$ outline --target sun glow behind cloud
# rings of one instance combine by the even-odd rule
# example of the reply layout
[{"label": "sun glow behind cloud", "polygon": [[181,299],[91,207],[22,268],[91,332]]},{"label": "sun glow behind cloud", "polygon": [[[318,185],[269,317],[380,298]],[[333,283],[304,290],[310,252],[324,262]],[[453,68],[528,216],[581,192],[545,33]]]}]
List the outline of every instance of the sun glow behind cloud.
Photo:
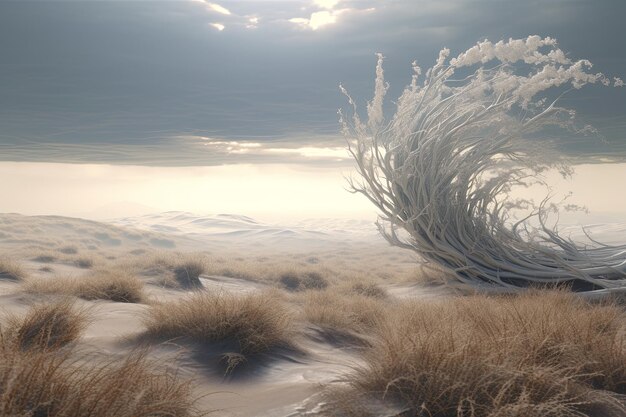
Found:
[{"label": "sun glow behind cloud", "polygon": [[340,8],[336,7],[340,4],[340,0],[313,0],[313,6],[318,9],[325,9],[311,12],[308,18],[306,17],[296,17],[289,19],[289,22],[293,23],[303,28],[310,29],[314,31],[330,25],[336,24],[342,15],[346,15],[355,13],[364,12],[368,13],[377,10],[373,7],[363,8],[347,8],[349,7]]},{"label": "sun glow behind cloud", "polygon": [[[209,18],[214,19],[216,13],[222,15],[226,21],[213,21],[209,24],[214,28],[222,31],[225,26],[239,27],[247,29],[257,29],[262,18],[264,26],[284,24],[286,22],[293,24],[297,28],[315,31],[338,23],[342,15],[352,14],[362,12],[371,12],[376,9],[372,7],[361,7],[352,3],[348,8],[343,6],[342,0],[309,0],[304,6],[297,8],[293,7],[279,10],[274,7],[263,7],[259,6],[252,8],[248,7],[244,13],[240,14],[235,13],[220,4],[204,0],[187,0],[203,5],[205,10],[212,14]],[[288,18],[287,16],[300,13],[304,15]],[[366,3],[371,6],[371,2]]]},{"label": "sun glow behind cloud", "polygon": [[318,11],[320,12],[315,12],[310,15],[310,18],[295,18],[289,19],[290,22],[297,24],[303,27],[308,28],[315,30],[330,24],[336,23],[337,19],[338,12],[322,11]]},{"label": "sun glow behind cloud", "polygon": [[337,19],[337,14],[327,11],[321,11],[319,12],[312,13],[308,23],[310,27],[314,30],[316,30],[324,26],[331,24],[336,23]]}]

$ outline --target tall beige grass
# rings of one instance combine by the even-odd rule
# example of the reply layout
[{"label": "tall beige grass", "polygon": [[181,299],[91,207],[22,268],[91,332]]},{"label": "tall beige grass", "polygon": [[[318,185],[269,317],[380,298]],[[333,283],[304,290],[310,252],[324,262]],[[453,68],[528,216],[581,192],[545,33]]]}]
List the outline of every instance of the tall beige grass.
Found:
[{"label": "tall beige grass", "polygon": [[13,281],[21,281],[27,278],[27,274],[20,264],[10,259],[4,258],[0,258],[0,279],[3,279]]},{"label": "tall beige grass", "polygon": [[33,305],[24,315],[10,315],[7,320],[6,336],[22,350],[36,349],[43,350],[60,348],[78,339],[85,329],[88,323],[87,311],[76,307],[74,302],[69,299],[64,299],[50,303]]},{"label": "tall beige grass", "polygon": [[74,264],[80,268],[84,269],[88,269],[93,268],[96,263],[95,257],[91,256],[81,255],[74,260]]},{"label": "tall beige grass", "polygon": [[5,340],[0,340],[0,416],[86,417],[106,417],[171,416],[188,417],[201,415],[195,408],[190,383],[179,379],[174,373],[152,371],[156,365],[147,360],[144,352],[137,352],[116,360],[91,363],[89,361],[74,359],[69,351],[54,351],[20,350]]},{"label": "tall beige grass", "polygon": [[75,351],[75,345],[70,343],[79,338],[85,328],[87,319],[85,310],[77,309],[73,302],[67,299],[47,304],[37,304],[22,316],[10,315],[0,328],[0,416],[92,417],[179,416],[183,417],[200,415],[195,408],[190,383],[179,379],[175,374],[156,370],[158,365],[147,360],[146,351],[136,351],[128,355],[106,361],[95,360]]},{"label": "tall beige grass", "polygon": [[141,280],[132,274],[117,270],[97,270],[85,276],[77,277],[56,277],[44,279],[39,279],[28,281],[25,286],[25,290],[32,293],[45,294],[56,294],[76,296],[88,300],[94,300],[98,299],[130,303],[138,303],[145,300],[145,295],[143,289],[144,284]]},{"label": "tall beige grass", "polygon": [[313,291],[305,293],[303,307],[305,319],[309,322],[319,327],[322,333],[332,339],[338,338],[345,341],[365,342],[364,337],[369,335],[385,314],[386,304],[380,299],[360,294],[349,294],[341,293],[332,288],[322,291]]},{"label": "tall beige grass", "polygon": [[210,253],[185,253],[161,251],[147,253],[140,257],[129,257],[121,260],[127,269],[134,269],[143,275],[156,278],[154,283],[168,287],[175,288],[180,286],[173,271],[180,265],[200,263],[202,274],[248,280],[266,284],[278,288],[299,291],[310,289],[322,289],[333,285],[355,280],[380,283],[384,281],[405,282],[414,282],[416,278],[416,269],[414,259],[400,251],[369,245],[358,245],[341,251],[336,248],[320,250],[313,257],[309,251],[300,253],[295,247],[293,252],[287,252],[260,247],[244,246],[239,250],[221,248]]},{"label": "tall beige grass", "polygon": [[186,289],[195,288],[202,288],[202,284],[199,278],[206,270],[206,264],[200,259],[186,259],[174,265],[173,270],[176,281],[179,286]]},{"label": "tall beige grass", "polygon": [[386,290],[375,282],[370,280],[362,280],[354,279],[347,282],[343,285],[342,291],[351,294],[356,294],[368,297],[376,298],[381,300],[387,298],[388,294]]},{"label": "tall beige grass", "polygon": [[[365,355],[365,366],[358,368],[348,381],[356,395],[370,395],[402,404],[407,414],[417,416],[458,417],[603,416],[626,416],[625,402],[617,395],[626,393],[626,353],[624,312],[613,305],[590,305],[573,295],[559,292],[525,294],[519,297],[493,298],[477,296],[432,302],[405,303],[393,310],[377,327],[377,339]],[[354,402],[344,409],[356,409]],[[363,409],[357,415],[368,415]]]},{"label": "tall beige grass", "polygon": [[161,339],[187,338],[195,342],[206,344],[225,342],[234,344],[238,354],[244,355],[262,353],[278,347],[286,347],[291,345],[292,328],[290,311],[282,304],[278,298],[268,293],[261,293],[242,295],[197,293],[179,300],[155,305],[150,308],[145,318],[145,324],[148,335]]},{"label": "tall beige grass", "polygon": [[319,272],[294,269],[281,272],[278,276],[278,280],[284,288],[291,291],[314,290],[320,290],[328,287],[329,284],[327,279]]},{"label": "tall beige grass", "polygon": [[199,277],[208,270],[208,264],[203,256],[198,254],[185,254],[169,252],[157,252],[131,263],[131,267],[136,269],[145,276],[157,276],[156,284],[169,288],[188,289],[195,289],[202,288],[202,284]]}]

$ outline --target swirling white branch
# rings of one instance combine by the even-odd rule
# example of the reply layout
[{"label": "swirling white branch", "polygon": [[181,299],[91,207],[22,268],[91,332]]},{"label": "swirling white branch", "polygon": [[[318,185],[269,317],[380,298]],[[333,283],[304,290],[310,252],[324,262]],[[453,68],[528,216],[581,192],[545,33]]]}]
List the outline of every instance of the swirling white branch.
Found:
[{"label": "swirling white branch", "polygon": [[536,285],[569,285],[582,290],[626,288],[626,246],[582,245],[560,236],[556,227],[547,226],[547,217],[553,205],[546,199],[521,220],[515,222],[513,213],[520,203],[511,199],[510,192],[514,186],[525,186],[541,180],[541,172],[556,168],[567,174],[570,168],[550,147],[548,142],[536,139],[541,131],[548,127],[575,129],[572,111],[557,106],[558,99],[547,101],[545,97],[551,93],[595,83],[620,86],[622,82],[591,71],[591,63],[585,60],[573,61],[558,47],[554,39],[531,36],[525,39],[479,43],[457,57],[449,60],[449,49],[442,50],[435,64],[420,82],[421,69],[414,63],[412,81],[399,98],[394,116],[385,119],[383,108],[388,86],[384,79],[382,54],[378,56],[374,98],[367,104],[367,120],[360,119],[354,101],[342,87],[352,107],[351,116],[340,112],[343,130],[359,176],[350,182],[353,190],[366,196],[381,212],[380,231],[391,244],[416,251],[425,262],[433,262],[451,272],[460,282],[477,287],[516,289]]}]

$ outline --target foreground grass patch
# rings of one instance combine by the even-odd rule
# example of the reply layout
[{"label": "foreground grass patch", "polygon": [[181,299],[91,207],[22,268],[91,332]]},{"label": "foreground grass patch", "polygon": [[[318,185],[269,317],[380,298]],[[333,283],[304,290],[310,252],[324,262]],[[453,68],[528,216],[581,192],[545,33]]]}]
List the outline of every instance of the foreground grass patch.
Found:
[{"label": "foreground grass patch", "polygon": [[266,352],[279,347],[290,346],[291,328],[290,312],[281,304],[279,300],[270,294],[263,293],[239,296],[222,293],[218,294],[197,293],[177,301],[168,302],[152,306],[145,317],[145,324],[148,335],[161,339],[187,338],[200,344],[227,343],[233,344],[238,354],[246,355]]},{"label": "foreground grass patch", "polygon": [[443,301],[405,303],[392,310],[377,328],[375,343],[365,354],[365,364],[349,377],[353,398],[359,398],[358,402],[339,399],[336,405],[346,411],[342,415],[370,415],[358,405],[366,395],[400,404],[406,415],[448,417],[611,416],[626,416],[623,398],[617,396],[626,392],[626,345],[624,337],[625,324],[623,311],[615,306],[590,305],[575,296],[562,293],[535,293],[515,297],[497,298],[477,297],[455,298]]},{"label": "foreground grass patch", "polygon": [[188,417],[201,415],[195,410],[190,384],[167,372],[152,371],[154,365],[147,360],[144,352],[135,353],[114,361],[93,363],[74,358],[71,351],[44,351],[16,349],[16,345],[2,338],[0,342],[0,416],[101,417],[171,416]]}]

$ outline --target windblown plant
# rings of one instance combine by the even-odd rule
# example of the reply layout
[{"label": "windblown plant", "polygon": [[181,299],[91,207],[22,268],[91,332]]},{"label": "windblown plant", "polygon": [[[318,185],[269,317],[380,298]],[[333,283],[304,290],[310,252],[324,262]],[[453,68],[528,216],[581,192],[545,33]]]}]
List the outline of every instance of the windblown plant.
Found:
[{"label": "windblown plant", "polygon": [[541,174],[551,168],[567,176],[571,168],[553,149],[549,142],[536,139],[544,129],[562,128],[575,131],[574,112],[556,105],[559,99],[547,100],[550,95],[569,88],[579,89],[587,84],[623,85],[622,80],[591,72],[591,63],[586,60],[572,61],[557,45],[555,39],[530,36],[528,38],[497,42],[483,41],[451,60],[448,49],[442,49],[434,66],[427,71],[423,82],[418,82],[422,70],[414,63],[412,81],[398,99],[395,114],[389,119],[384,118],[383,105],[388,86],[384,79],[382,54],[378,56],[374,99],[367,104],[367,120],[361,120],[353,100],[342,87],[353,108],[352,117],[340,116],[361,181],[350,180],[353,191],[363,193],[382,212],[379,230],[390,243],[416,252],[427,262],[433,262],[451,272],[463,283],[478,287],[515,289],[528,286],[569,285],[579,290],[626,288],[626,245],[610,246],[594,243],[582,245],[560,235],[556,225],[550,226],[548,216],[555,206],[548,198],[518,218],[519,210],[529,203],[511,198],[512,188],[542,183]]}]

